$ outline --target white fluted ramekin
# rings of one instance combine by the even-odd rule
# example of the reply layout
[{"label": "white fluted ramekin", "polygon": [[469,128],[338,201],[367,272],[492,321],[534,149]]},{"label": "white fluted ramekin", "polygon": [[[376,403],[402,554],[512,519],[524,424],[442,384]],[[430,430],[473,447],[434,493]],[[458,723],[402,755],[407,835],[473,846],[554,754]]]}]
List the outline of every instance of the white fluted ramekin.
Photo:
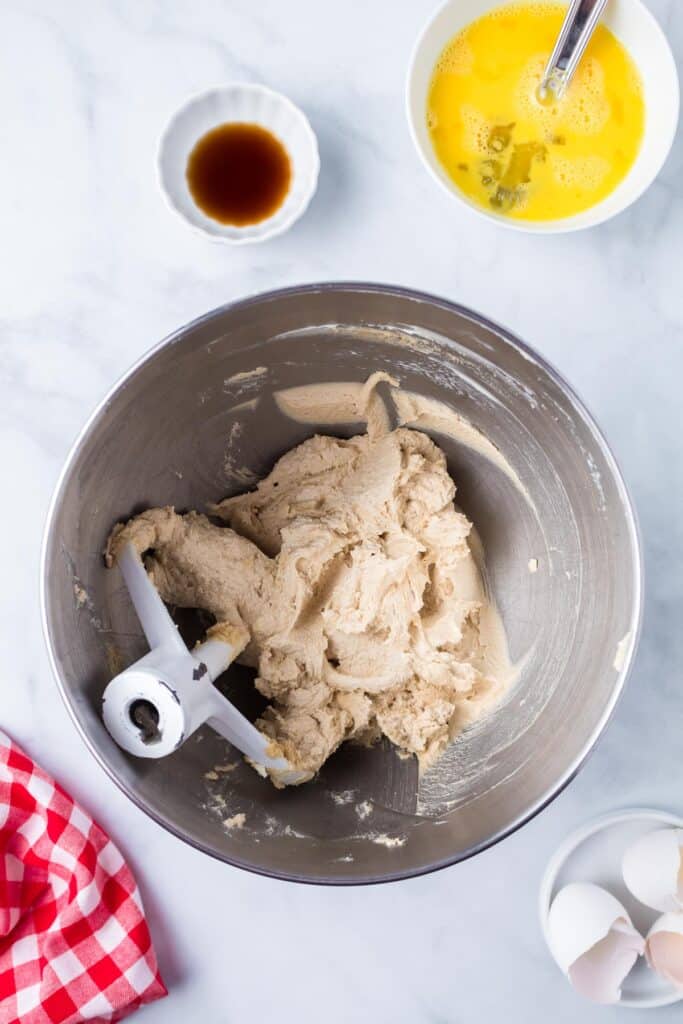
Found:
[{"label": "white fluted ramekin", "polygon": [[[301,110],[284,96],[260,85],[233,83],[194,96],[173,116],[161,138],[158,153],[158,170],[160,187],[170,207],[194,229],[216,241],[233,244],[264,241],[284,232],[303,214],[316,190],[319,168],[319,156],[316,138],[308,120]],[[282,204],[272,216],[252,225],[238,226],[220,223],[204,214],[191,195],[186,176],[188,158],[197,141],[214,127],[227,122],[244,122],[257,124],[271,132],[282,142],[289,155],[292,168],[292,178],[289,190]]]}]

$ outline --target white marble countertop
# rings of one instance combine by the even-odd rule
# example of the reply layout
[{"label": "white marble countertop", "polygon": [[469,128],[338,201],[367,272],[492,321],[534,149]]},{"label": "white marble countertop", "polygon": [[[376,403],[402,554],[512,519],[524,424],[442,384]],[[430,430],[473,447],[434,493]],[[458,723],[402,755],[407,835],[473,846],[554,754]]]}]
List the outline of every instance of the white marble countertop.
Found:
[{"label": "white marble countertop", "polygon": [[[425,174],[411,146],[403,110],[403,82],[408,54],[433,1],[350,0],[339,5],[301,0],[108,0],[52,4],[44,0],[2,0],[0,91],[3,100],[2,213],[0,454],[6,483],[0,537],[0,649],[4,671],[0,723],[71,790],[114,836],[138,874],[170,998],[139,1013],[145,1024],[200,1021],[343,1022],[347,1021],[556,1023],[614,1021],[627,1011],[592,1009],[571,992],[546,954],[536,919],[537,886],[546,859],[566,832],[595,813],[630,804],[682,809],[683,472],[679,373],[683,372],[683,145],[680,138],[659,180],[631,210],[603,228],[562,238],[527,237],[486,224],[451,203]],[[214,862],[162,831],[133,806],[96,765],[74,729],[51,677],[41,635],[37,582],[41,532],[51,489],[71,441],[89,411],[121,372],[150,345],[189,319],[236,296],[285,284],[326,279],[366,279],[420,287],[474,307],[511,327],[564,371],[595,413],[616,451],[636,499],[644,535],[647,577],[644,635],[630,684],[604,740],[579,777],[546,811],[517,834],[472,861],[421,879],[373,888],[332,890],[269,881]],[[167,118],[189,93],[232,79],[259,81],[284,91],[307,110],[320,141],[322,168],[319,190],[307,214],[290,233],[261,247],[227,248],[198,238],[168,212],[157,190],[153,161],[157,138]],[[683,55],[683,2],[650,0],[680,59]],[[287,940],[271,958],[268,939],[282,927]],[[680,1020],[680,1007],[657,1012],[659,1022]]]}]

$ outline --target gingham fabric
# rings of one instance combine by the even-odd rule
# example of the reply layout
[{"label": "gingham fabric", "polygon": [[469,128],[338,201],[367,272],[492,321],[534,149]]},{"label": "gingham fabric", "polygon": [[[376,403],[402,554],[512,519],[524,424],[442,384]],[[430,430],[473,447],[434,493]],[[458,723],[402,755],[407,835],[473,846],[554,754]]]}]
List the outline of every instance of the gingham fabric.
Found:
[{"label": "gingham fabric", "polygon": [[118,1021],[141,1005],[167,994],[158,970],[137,886],[117,847],[80,807],[0,730],[0,1024],[74,1024],[81,1021]]}]

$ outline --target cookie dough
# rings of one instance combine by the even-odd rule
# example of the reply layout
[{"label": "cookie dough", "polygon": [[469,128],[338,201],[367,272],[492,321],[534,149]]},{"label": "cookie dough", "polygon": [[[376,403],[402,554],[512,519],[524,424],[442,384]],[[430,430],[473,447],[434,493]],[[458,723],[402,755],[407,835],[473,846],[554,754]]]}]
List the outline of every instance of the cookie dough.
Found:
[{"label": "cookie dough", "polygon": [[204,609],[216,617],[217,627],[242,631],[244,647],[237,660],[256,669],[255,687],[272,702],[256,724],[295,767],[311,778],[344,740],[371,743],[384,736],[428,765],[464,725],[479,717],[497,701],[506,685],[499,621],[487,598],[468,540],[472,524],[454,505],[455,489],[442,451],[428,436],[416,430],[387,428],[346,439],[316,435],[283,456],[253,491],[223,501],[208,510],[224,527],[195,512],[180,516],[172,508],[152,509],[113,529],[107,549],[107,564],[113,564],[122,545],[130,540],[146,561],[147,569],[163,600],[172,605]]}]

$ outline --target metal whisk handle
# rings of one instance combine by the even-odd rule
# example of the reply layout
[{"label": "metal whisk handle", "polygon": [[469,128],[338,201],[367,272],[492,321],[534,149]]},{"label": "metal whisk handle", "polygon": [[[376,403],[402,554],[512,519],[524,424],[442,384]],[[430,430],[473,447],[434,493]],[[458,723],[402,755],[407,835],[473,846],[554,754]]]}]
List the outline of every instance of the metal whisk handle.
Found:
[{"label": "metal whisk handle", "polygon": [[604,10],[608,0],[573,0],[570,4],[555,47],[547,64],[538,91],[540,100],[551,98],[559,99],[564,93],[572,78]]}]

